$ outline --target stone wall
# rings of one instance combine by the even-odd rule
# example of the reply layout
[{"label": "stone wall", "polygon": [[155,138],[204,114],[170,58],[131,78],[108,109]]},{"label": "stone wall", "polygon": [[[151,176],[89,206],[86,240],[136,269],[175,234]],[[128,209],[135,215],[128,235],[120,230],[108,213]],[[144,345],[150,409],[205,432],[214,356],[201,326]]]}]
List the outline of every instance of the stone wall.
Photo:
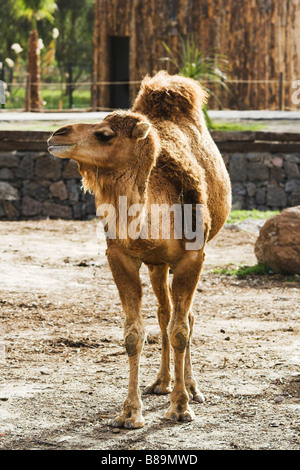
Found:
[{"label": "stone wall", "polygon": [[76,163],[70,160],[59,160],[44,152],[13,151],[9,153],[0,152],[0,220],[38,219],[42,218],[85,219],[95,217],[96,213],[94,202],[94,197],[89,194],[84,194],[81,188],[81,178],[78,172]]},{"label": "stone wall", "polygon": [[[68,159],[62,160],[52,157],[46,150],[47,133],[29,133],[0,131],[0,220],[17,220],[47,218],[80,219],[88,219],[96,216],[94,197],[89,194],[84,194],[81,188],[81,177],[77,169],[77,164]],[[233,209],[248,209],[271,210],[300,205],[300,134],[280,134],[256,132],[212,132],[213,137],[222,154],[232,181]]]},{"label": "stone wall", "polygon": [[250,153],[223,153],[223,157],[230,175],[232,185],[233,205],[233,209],[239,209],[280,210],[284,208],[293,206],[300,205],[300,153],[282,154],[262,152],[252,152]]}]

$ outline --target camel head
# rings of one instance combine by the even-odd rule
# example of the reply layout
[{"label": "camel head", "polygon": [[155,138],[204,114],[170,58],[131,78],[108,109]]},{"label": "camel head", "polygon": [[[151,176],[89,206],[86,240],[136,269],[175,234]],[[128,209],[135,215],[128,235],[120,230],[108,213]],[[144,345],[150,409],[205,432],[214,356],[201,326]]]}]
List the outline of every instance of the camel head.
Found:
[{"label": "camel head", "polygon": [[144,116],[129,112],[115,112],[106,117],[102,122],[95,124],[87,124],[81,123],[65,126],[59,129],[52,135],[48,141],[48,151],[53,155],[60,158],[70,158],[76,161],[80,164],[86,164],[114,171],[135,164],[134,159],[137,155],[136,148],[140,143],[146,139],[151,129],[151,124],[145,120]]}]

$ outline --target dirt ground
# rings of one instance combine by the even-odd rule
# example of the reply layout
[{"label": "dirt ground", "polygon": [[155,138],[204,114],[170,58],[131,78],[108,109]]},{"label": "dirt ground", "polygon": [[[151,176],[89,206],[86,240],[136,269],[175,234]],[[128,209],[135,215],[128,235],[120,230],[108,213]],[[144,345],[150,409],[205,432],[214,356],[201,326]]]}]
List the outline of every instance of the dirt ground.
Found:
[{"label": "dirt ground", "polygon": [[[50,449],[131,450],[135,449],[158,450],[244,450],[300,450],[300,363],[299,319],[300,310],[299,277],[273,275],[255,276],[244,279],[212,273],[215,268],[234,264],[253,265],[257,262],[252,249],[257,235],[227,226],[207,248],[205,268],[198,286],[193,307],[195,318],[192,355],[195,375],[206,400],[204,404],[191,403],[197,419],[189,423],[177,423],[166,421],[163,416],[169,402],[169,396],[143,395],[145,428],[136,430],[114,430],[109,423],[120,410],[127,393],[128,375],[127,358],[123,344],[123,316],[117,291],[104,256],[104,246],[98,242],[96,233],[97,221],[77,222],[48,220],[29,222],[0,222],[0,325],[0,450]],[[141,363],[141,391],[156,377],[160,359],[160,337],[156,314],[156,301],[150,287],[147,268],[143,268],[141,275],[144,289],[143,308],[147,337]]]}]

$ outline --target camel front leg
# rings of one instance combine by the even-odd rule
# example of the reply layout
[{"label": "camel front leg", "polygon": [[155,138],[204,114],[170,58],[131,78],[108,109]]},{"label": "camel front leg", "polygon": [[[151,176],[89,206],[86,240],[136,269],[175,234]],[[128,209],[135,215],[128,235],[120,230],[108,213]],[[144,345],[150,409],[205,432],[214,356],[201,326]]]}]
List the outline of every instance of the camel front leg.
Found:
[{"label": "camel front leg", "polygon": [[169,286],[169,267],[166,265],[149,265],[149,273],[152,286],[158,301],[158,310],[157,314],[161,332],[162,343],[161,354],[161,365],[155,381],[146,387],[145,392],[147,394],[167,394],[171,392],[170,384],[171,380],[170,367],[170,345],[167,328],[170,320],[172,307],[171,302]]},{"label": "camel front leg", "polygon": [[189,399],[185,381],[187,377],[185,373],[185,364],[189,365],[189,344],[191,335],[192,327],[189,320],[189,314],[195,290],[199,279],[203,261],[203,253],[188,252],[182,260],[173,270],[174,274],[172,288],[173,312],[169,330],[171,344],[173,348],[174,356],[174,368],[175,376],[174,387],[170,399],[171,404],[166,413],[166,418],[175,420],[190,421],[194,419],[194,414],[188,403]]},{"label": "camel front leg", "polygon": [[139,270],[141,263],[126,255],[120,250],[114,247],[107,250],[107,258],[116,284],[118,289],[122,305],[126,318],[125,320],[124,333],[125,346],[129,362],[129,381],[128,394],[124,404],[122,413],[113,420],[113,427],[139,428],[144,426],[144,419],[142,415],[142,403],[139,390],[139,371],[140,357],[142,350],[144,341],[145,333],[141,315],[141,307],[142,291],[141,282],[139,276]]}]

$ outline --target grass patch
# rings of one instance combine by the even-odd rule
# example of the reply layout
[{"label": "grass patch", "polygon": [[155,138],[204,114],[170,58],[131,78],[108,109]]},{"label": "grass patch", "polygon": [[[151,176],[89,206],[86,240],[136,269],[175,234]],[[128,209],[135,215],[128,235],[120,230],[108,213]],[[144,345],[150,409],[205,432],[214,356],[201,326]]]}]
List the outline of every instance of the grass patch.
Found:
[{"label": "grass patch", "polygon": [[254,123],[226,122],[215,122],[210,126],[210,130],[214,131],[257,131],[262,130],[267,128],[268,127],[262,124]]},{"label": "grass patch", "polygon": [[235,223],[242,222],[248,219],[257,220],[266,220],[277,214],[279,214],[279,211],[270,211],[248,210],[233,210],[229,215],[226,223],[231,224]]},{"label": "grass patch", "polygon": [[236,276],[242,278],[244,278],[248,276],[258,275],[275,274],[267,264],[256,264],[258,265],[250,266],[239,266],[235,268],[218,268],[213,271],[213,274],[220,274],[228,276]]},{"label": "grass patch", "polygon": [[[69,109],[69,96],[64,92],[60,89],[46,88],[46,87],[41,89],[41,93],[42,99],[45,103],[43,106],[44,109],[53,109],[58,110],[61,105],[63,109]],[[91,104],[91,93],[90,89],[84,89],[79,87],[73,91],[73,108],[90,108]],[[7,99],[5,107],[7,109],[20,109],[24,108],[25,96],[25,88],[20,87],[12,90],[10,95]]]}]

